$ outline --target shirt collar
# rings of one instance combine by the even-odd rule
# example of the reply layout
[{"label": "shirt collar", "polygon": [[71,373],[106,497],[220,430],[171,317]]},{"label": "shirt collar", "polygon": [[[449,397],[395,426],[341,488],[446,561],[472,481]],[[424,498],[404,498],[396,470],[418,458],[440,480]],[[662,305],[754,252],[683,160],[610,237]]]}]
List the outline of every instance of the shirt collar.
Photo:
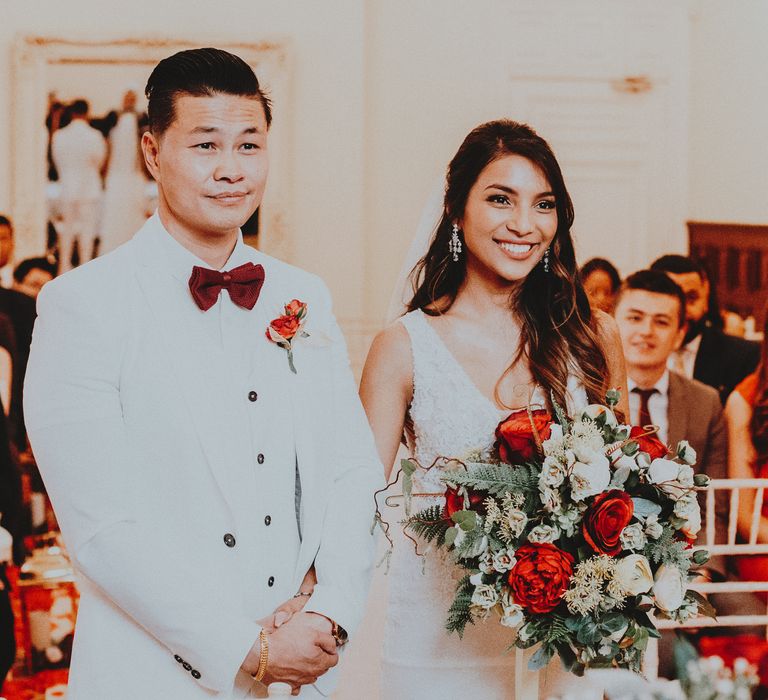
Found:
[{"label": "shirt collar", "polygon": [[679,352],[687,354],[697,355],[702,338],[701,333],[693,339],[688,343],[680,348]]},{"label": "shirt collar", "polygon": [[[669,384],[669,370],[665,369],[664,373],[652,388],[655,388],[662,396],[666,396],[668,394]],[[630,393],[639,385],[629,376],[627,378],[628,389]]]},{"label": "shirt collar", "polygon": [[[164,264],[173,276],[185,282],[189,280],[193,267],[198,266],[208,269],[212,269],[210,265],[201,259],[185,247],[170,234],[161,222],[159,215],[156,211],[148,222],[155,230],[155,239],[158,245],[160,252],[164,259]],[[238,236],[233,250],[226,263],[222,266],[221,270],[229,270],[252,260],[250,253],[251,249],[243,242],[242,233],[238,230]]]}]

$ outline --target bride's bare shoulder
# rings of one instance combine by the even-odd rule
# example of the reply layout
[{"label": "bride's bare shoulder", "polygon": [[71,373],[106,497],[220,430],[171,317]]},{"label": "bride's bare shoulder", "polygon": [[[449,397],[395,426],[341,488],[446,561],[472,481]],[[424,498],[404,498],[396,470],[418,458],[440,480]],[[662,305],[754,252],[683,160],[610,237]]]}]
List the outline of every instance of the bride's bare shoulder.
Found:
[{"label": "bride's bare shoulder", "polygon": [[409,334],[405,327],[400,321],[396,321],[382,330],[375,336],[368,352],[363,373],[363,381],[375,379],[376,383],[383,382],[395,382],[401,386],[410,384],[413,370],[411,345]]}]

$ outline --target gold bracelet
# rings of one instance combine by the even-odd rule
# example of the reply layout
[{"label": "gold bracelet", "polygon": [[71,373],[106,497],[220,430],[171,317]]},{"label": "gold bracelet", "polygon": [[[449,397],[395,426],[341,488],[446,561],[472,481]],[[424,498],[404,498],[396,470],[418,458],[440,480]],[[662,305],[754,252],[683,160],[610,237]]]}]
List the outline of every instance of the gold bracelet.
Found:
[{"label": "gold bracelet", "polygon": [[261,681],[266,672],[267,668],[269,653],[268,641],[266,632],[262,629],[259,634],[260,650],[259,663],[257,671],[252,677],[257,681]]}]

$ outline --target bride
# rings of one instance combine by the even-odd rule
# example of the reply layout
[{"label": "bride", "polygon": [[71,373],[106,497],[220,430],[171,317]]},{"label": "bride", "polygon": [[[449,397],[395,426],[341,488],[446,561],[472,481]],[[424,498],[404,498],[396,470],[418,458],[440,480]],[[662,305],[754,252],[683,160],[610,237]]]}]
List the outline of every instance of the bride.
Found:
[{"label": "bride", "polygon": [[[426,467],[438,456],[461,458],[469,453],[489,453],[497,423],[514,409],[534,404],[550,407],[551,397],[571,411],[592,402],[603,402],[607,388],[620,387],[623,398],[618,408],[627,414],[625,374],[621,346],[613,320],[601,312],[592,312],[578,275],[571,233],[573,209],[557,160],[547,143],[526,125],[503,119],[479,125],[468,134],[449,166],[439,221],[412,276],[414,291],[401,318],[376,336],[367,358],[360,392],[388,478],[404,433],[410,453]],[[450,562],[433,551],[422,561],[403,537],[395,544],[389,576],[389,595],[382,662],[382,700],[476,697],[491,700],[514,697],[514,655],[507,651],[513,635],[494,620],[468,627],[463,640],[443,630],[457,577]],[[414,474],[413,493],[439,495],[444,489],[434,471]]]}]

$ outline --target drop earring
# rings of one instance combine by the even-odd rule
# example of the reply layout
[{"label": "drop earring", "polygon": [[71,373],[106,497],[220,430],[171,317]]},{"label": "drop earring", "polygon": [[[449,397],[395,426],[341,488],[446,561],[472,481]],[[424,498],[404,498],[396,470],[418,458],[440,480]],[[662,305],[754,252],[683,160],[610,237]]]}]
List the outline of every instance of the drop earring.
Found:
[{"label": "drop earring", "polygon": [[459,229],[458,224],[454,221],[452,228],[452,232],[448,248],[454,262],[458,262],[462,247],[461,241],[459,237]]},{"label": "drop earring", "polygon": [[549,248],[547,248],[544,254],[542,260],[545,274],[549,272]]}]

